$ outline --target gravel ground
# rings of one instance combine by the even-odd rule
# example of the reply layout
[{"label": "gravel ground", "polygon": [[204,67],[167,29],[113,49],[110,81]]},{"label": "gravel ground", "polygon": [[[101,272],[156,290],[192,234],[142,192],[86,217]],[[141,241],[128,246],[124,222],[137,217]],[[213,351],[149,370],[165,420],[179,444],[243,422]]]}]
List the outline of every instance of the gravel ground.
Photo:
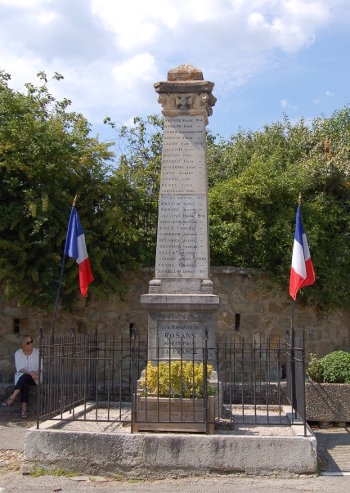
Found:
[{"label": "gravel ground", "polygon": [[[226,434],[264,436],[293,436],[294,434],[286,416],[280,415],[277,409],[271,408],[269,415],[269,422],[271,426],[267,426],[266,409],[258,407],[255,412],[252,408],[247,407],[244,418],[244,423],[242,422],[241,407],[237,408],[237,414],[233,406],[232,420],[231,424],[230,419],[222,420],[223,424],[220,428],[215,431],[215,434]],[[86,413],[86,420],[68,421],[62,422],[58,427],[67,431],[86,431],[97,432],[120,433],[131,433],[131,426],[126,422],[131,420],[131,412],[129,407],[123,406],[120,410],[117,408],[92,410]],[[102,419],[118,420],[119,421],[101,422]],[[93,421],[98,418],[99,422]]]},{"label": "gravel ground", "polygon": [[247,476],[239,475],[209,476],[202,478],[169,478],[161,481],[141,480],[134,480],[124,481],[118,477],[114,479],[92,476],[81,476],[69,478],[46,475],[35,477],[24,475],[18,470],[20,457],[8,457],[6,458],[7,465],[0,468],[0,492],[8,493],[13,492],[39,493],[44,492],[142,492],[155,493],[159,492],[176,493],[182,492],[191,493],[214,492],[226,493],[234,491],[235,493],[252,492],[264,493],[279,492],[289,493],[304,492],[327,492],[348,493],[350,489],[350,476],[340,477],[294,476],[290,477],[282,477]]}]

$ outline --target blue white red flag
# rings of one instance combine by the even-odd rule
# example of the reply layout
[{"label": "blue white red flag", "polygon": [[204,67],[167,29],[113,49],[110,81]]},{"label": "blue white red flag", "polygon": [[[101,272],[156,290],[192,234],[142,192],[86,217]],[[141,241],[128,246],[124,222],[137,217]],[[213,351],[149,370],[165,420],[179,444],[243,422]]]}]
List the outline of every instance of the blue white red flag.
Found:
[{"label": "blue white red flag", "polygon": [[306,235],[302,224],[301,213],[301,207],[299,203],[296,218],[296,222],[295,235],[293,249],[292,262],[290,278],[290,286],[289,291],[291,296],[295,301],[298,290],[306,286],[311,285],[315,282],[315,275],[312,263],[309,249]]},{"label": "blue white red flag", "polygon": [[65,245],[64,254],[74,258],[79,266],[79,272],[80,290],[83,296],[87,297],[88,286],[94,279],[92,274],[86,246],[84,233],[80,222],[76,208],[73,205],[70,215]]}]

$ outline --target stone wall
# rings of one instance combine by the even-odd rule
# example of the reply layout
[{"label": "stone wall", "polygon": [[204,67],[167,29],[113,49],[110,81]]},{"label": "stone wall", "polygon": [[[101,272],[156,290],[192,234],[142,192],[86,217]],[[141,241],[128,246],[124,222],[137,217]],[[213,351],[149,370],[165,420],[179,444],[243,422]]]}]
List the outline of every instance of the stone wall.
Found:
[{"label": "stone wall", "polygon": [[[220,307],[216,314],[216,336],[221,339],[236,337],[269,337],[273,339],[283,335],[290,326],[291,306],[291,299],[288,294],[288,285],[283,292],[270,284],[267,278],[251,270],[229,267],[212,267],[212,277],[214,285],[214,292],[220,296]],[[130,284],[129,290],[124,300],[120,300],[118,295],[111,295],[107,301],[92,300],[87,304],[83,296],[70,313],[58,310],[56,328],[57,334],[61,331],[66,332],[73,328],[80,333],[87,333],[96,329],[103,334],[124,334],[129,337],[129,322],[135,323],[137,329],[145,338],[147,329],[146,311],[141,306],[140,295],[148,292],[148,283],[154,273],[150,270],[124,273],[124,277]],[[21,334],[30,333],[38,343],[40,323],[47,334],[51,332],[52,314],[17,307],[15,303],[6,302],[4,295],[1,291],[0,307],[0,383],[12,381],[14,372],[13,365],[13,354],[18,347]],[[335,349],[350,350],[350,312],[336,311],[320,319],[314,308],[301,306],[297,301],[295,312],[295,328],[306,330],[306,353],[315,352],[319,357]]]}]

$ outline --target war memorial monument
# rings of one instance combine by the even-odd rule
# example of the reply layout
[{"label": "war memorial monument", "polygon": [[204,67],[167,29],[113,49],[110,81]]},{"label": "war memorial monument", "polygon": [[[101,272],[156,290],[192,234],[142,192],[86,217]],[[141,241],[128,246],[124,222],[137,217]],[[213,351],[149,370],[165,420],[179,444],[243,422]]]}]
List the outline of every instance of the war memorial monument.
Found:
[{"label": "war memorial monument", "polygon": [[213,285],[210,279],[208,214],[207,166],[206,161],[206,126],[216,100],[212,93],[214,83],[203,80],[203,73],[192,65],[184,64],[168,72],[168,80],[154,84],[164,118],[164,134],[160,190],[155,275],[149,284],[149,293],[141,296],[141,302],[148,312],[148,337],[149,359],[172,357],[179,358],[181,352],[183,359],[201,359],[206,335],[208,340],[208,347],[215,348],[214,327],[214,312],[219,306],[219,297],[213,293]]},{"label": "war memorial monument", "polygon": [[[123,474],[135,478],[162,478],[170,474],[182,475],[241,472],[250,473],[314,473],[317,466],[316,439],[310,429],[295,420],[293,410],[280,404],[275,411],[266,399],[263,406],[251,406],[250,416],[244,404],[244,380],[235,381],[240,365],[234,360],[227,358],[228,371],[221,371],[215,354],[214,315],[219,306],[219,297],[214,294],[210,278],[206,146],[206,126],[216,100],[212,93],[214,84],[204,80],[202,72],[191,65],[182,65],[168,72],[168,80],[154,84],[164,116],[164,134],[159,206],[155,275],[149,284],[148,293],[141,295],[141,303],[148,315],[148,341],[141,354],[134,338],[130,334],[130,351],[115,350],[115,341],[94,338],[93,345],[98,356],[91,359],[91,344],[81,344],[81,336],[73,340],[69,335],[69,364],[65,364],[67,386],[60,386],[62,393],[58,393],[53,376],[57,368],[61,369],[62,349],[58,343],[43,345],[46,386],[41,385],[44,405],[57,395],[61,400],[64,391],[67,402],[63,408],[60,400],[47,421],[41,421],[27,432],[24,457],[28,464],[61,467],[91,473]],[[166,397],[160,396],[159,382],[155,393],[139,392],[141,376],[147,374],[148,368],[167,367],[170,382],[172,364],[179,366],[178,361],[187,360],[183,366],[203,363],[203,383],[207,366],[213,366],[210,382],[216,389],[216,395],[205,394],[203,385],[202,396],[180,397],[171,395],[169,382]],[[93,360],[93,380],[86,379],[78,390],[75,375],[86,375],[86,362]],[[232,397],[232,378],[240,387],[242,400],[238,412]],[[256,378],[256,371],[253,376],[256,392],[260,387],[270,389],[270,383]],[[240,358],[243,370],[244,347],[240,346],[232,358]],[[132,393],[122,393],[125,374],[128,382]],[[249,347],[248,358],[262,354]],[[163,420],[162,402],[167,406]],[[119,392],[112,393],[118,380]],[[190,401],[189,408],[185,411],[185,401]],[[52,353],[57,364],[46,364],[52,361]],[[225,400],[222,393],[225,388],[228,393]],[[43,409],[42,418],[48,419]],[[264,430],[256,424],[265,425]]]}]

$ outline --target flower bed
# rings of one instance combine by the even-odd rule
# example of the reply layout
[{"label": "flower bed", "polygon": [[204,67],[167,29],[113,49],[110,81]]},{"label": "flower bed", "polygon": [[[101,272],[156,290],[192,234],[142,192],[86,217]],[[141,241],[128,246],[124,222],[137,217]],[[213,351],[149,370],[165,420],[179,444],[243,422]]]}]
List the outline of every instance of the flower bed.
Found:
[{"label": "flower bed", "polygon": [[136,418],[134,427],[134,431],[176,431],[206,433],[214,433],[215,411],[215,403],[214,399],[215,389],[210,383],[210,379],[212,372],[212,366],[208,364],[205,368],[203,363],[196,363],[192,361],[173,361],[169,362],[159,362],[155,366],[149,361],[139,383],[139,389],[135,399]]}]

